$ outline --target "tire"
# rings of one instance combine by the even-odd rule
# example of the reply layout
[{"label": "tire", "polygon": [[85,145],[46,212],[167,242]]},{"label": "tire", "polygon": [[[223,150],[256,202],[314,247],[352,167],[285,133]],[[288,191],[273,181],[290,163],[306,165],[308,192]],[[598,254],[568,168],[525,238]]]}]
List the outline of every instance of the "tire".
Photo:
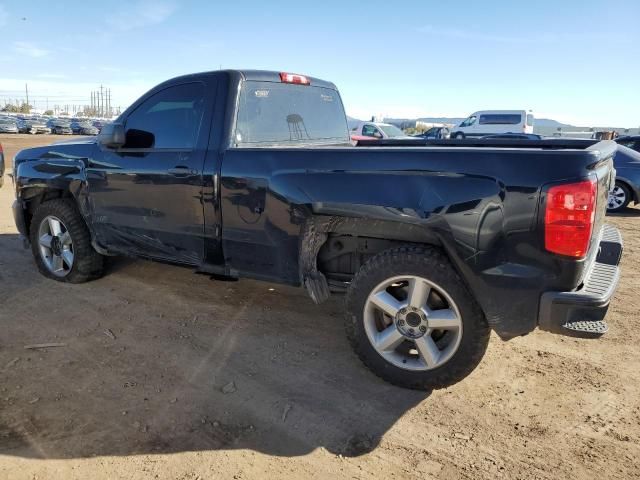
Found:
[{"label": "tire", "polygon": [[[356,274],[347,293],[345,325],[347,336],[356,354],[371,371],[384,380],[400,387],[428,391],[449,386],[458,382],[471,373],[483,358],[489,341],[490,329],[479,306],[446,257],[435,247],[401,247],[382,252],[368,260]],[[399,309],[396,317],[385,315],[369,300],[392,291],[394,296],[401,298],[404,284],[404,278],[408,278],[408,291],[413,277],[418,284],[430,287],[424,303],[400,299],[397,304],[407,307]],[[401,331],[400,344],[392,350],[380,354],[380,348],[375,347],[371,336],[389,339],[389,331],[395,338]],[[423,321],[419,328],[424,329],[421,337],[415,339],[405,336],[410,325],[416,326],[414,311],[409,311],[402,321],[403,310],[419,311]],[[435,322],[437,318],[458,324],[450,330],[437,330]],[[424,348],[419,345],[436,345],[437,355],[423,355]],[[374,293],[389,281],[393,284],[378,294]],[[418,310],[409,304],[426,305]],[[430,357],[439,359],[430,363],[426,359]],[[410,335],[421,335],[416,328]]]},{"label": "tire", "polygon": [[461,132],[457,132],[453,137],[454,139],[461,140],[465,139],[465,135]]},{"label": "tire", "polygon": [[607,211],[611,213],[618,212],[626,208],[629,204],[632,198],[631,189],[624,183],[619,181],[615,181],[614,191],[609,192],[609,196],[608,200]]},{"label": "tire", "polygon": [[[34,213],[30,227],[30,242],[35,261],[40,273],[49,278],[57,281],[69,283],[81,283],[101,277],[103,273],[104,263],[104,257],[96,252],[91,244],[91,236],[88,228],[74,202],[69,199],[54,199],[41,204]],[[51,226],[59,222],[57,234]]]}]

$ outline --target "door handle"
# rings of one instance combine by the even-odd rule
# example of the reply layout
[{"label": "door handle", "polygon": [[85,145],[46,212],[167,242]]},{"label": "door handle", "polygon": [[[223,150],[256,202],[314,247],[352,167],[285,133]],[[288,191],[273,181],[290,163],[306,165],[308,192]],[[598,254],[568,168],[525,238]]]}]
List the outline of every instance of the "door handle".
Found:
[{"label": "door handle", "polygon": [[198,171],[185,166],[176,166],[176,167],[168,169],[168,173],[171,175],[178,177],[185,177],[194,176],[198,174]]}]

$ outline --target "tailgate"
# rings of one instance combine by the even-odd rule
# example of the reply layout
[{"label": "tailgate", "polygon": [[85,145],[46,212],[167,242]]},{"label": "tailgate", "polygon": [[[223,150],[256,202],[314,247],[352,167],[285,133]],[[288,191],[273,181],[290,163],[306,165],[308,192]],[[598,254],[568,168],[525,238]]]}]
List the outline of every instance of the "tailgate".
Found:
[{"label": "tailgate", "polygon": [[598,246],[601,239],[607,210],[609,191],[615,183],[615,171],[613,159],[617,149],[617,144],[613,141],[601,141],[589,147],[587,150],[593,153],[595,161],[589,167],[595,174],[597,178],[597,194],[595,218],[590,247],[587,260],[589,266],[593,263],[597,254]]}]

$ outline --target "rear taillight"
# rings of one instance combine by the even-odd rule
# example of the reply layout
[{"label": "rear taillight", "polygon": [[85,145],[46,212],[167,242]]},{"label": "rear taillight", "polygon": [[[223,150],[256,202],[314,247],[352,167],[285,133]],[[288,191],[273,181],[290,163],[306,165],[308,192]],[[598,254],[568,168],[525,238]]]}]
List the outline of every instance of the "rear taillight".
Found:
[{"label": "rear taillight", "polygon": [[280,74],[281,82],[286,83],[298,84],[303,85],[310,85],[310,80],[305,76],[296,74],[281,72]]},{"label": "rear taillight", "polygon": [[587,253],[592,232],[595,215],[597,185],[595,179],[574,183],[554,186],[548,189],[545,214],[545,247],[548,251],[559,254],[579,258],[584,257]]}]

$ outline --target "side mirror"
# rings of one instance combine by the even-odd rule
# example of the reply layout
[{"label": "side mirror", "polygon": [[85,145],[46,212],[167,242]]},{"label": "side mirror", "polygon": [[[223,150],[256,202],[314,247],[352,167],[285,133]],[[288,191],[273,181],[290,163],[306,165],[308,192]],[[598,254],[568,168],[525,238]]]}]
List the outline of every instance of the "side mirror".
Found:
[{"label": "side mirror", "polygon": [[99,144],[104,147],[113,149],[121,147],[125,144],[125,132],[124,125],[120,123],[113,123],[102,126],[103,127],[98,135],[97,140]]}]

